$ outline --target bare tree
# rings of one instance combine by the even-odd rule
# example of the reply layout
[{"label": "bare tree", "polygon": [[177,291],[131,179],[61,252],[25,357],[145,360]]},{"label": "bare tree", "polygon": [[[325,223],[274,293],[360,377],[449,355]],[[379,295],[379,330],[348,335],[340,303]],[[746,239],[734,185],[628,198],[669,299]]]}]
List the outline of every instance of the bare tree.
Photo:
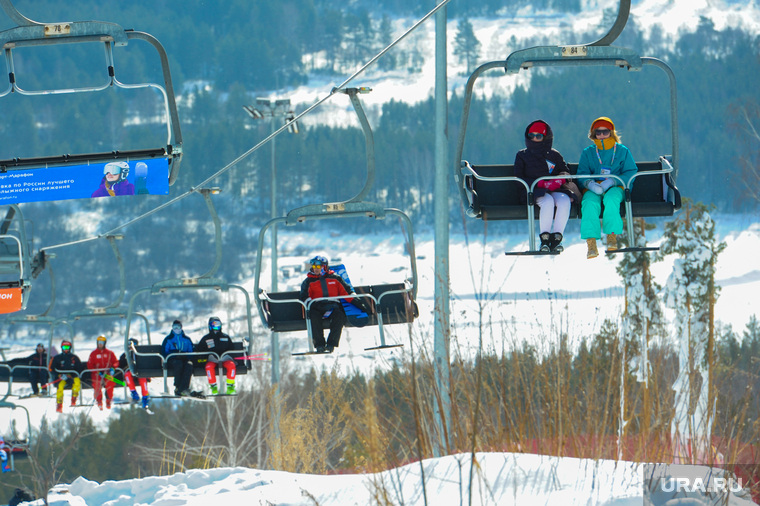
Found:
[{"label": "bare tree", "polygon": [[[31,488],[35,496],[42,498],[47,505],[47,494],[50,489],[59,482],[64,472],[63,467],[66,458],[72,451],[77,449],[80,441],[95,432],[91,424],[87,422],[87,415],[83,413],[77,416],[68,416],[49,424],[46,418],[44,418],[30,448],[28,454],[31,469],[30,476],[32,484]],[[53,434],[63,435],[63,440],[53,436]]]}]

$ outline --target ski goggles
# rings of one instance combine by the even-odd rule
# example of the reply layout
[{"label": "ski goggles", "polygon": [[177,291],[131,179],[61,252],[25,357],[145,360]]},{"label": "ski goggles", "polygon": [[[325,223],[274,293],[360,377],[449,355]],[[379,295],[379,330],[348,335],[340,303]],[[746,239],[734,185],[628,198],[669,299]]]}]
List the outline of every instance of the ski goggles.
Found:
[{"label": "ski goggles", "polygon": [[63,351],[67,351],[71,349],[71,345],[62,345],[61,347]]},{"label": "ski goggles", "polygon": [[220,324],[222,323],[215,322],[209,325],[211,329],[216,331],[221,330],[222,325]]},{"label": "ski goggles", "polygon": [[104,174],[119,175],[121,172],[121,167],[114,165],[109,166],[107,165],[104,169]]},{"label": "ski goggles", "polygon": [[544,136],[543,134],[537,133],[528,133],[528,138],[533,139],[540,140],[538,141],[543,140]]},{"label": "ski goggles", "polygon": [[321,264],[315,263],[311,265],[311,268],[314,269],[318,270],[322,268],[324,266]]},{"label": "ski goggles", "polygon": [[610,135],[611,131],[609,129],[603,128],[599,128],[594,130],[594,132],[596,136],[606,136]]},{"label": "ski goggles", "polygon": [[178,330],[176,331],[182,330],[182,326],[178,324],[173,324],[172,327],[173,330]]}]

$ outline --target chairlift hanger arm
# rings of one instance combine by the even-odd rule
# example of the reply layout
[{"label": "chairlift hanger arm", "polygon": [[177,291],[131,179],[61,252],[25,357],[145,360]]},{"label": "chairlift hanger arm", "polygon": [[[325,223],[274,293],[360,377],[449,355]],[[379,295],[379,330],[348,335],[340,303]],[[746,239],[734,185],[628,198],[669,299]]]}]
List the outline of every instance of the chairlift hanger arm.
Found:
[{"label": "chairlift hanger arm", "polygon": [[618,13],[615,21],[607,34],[595,42],[587,45],[591,46],[607,46],[616,40],[626,25],[630,12],[631,0],[620,0]]}]

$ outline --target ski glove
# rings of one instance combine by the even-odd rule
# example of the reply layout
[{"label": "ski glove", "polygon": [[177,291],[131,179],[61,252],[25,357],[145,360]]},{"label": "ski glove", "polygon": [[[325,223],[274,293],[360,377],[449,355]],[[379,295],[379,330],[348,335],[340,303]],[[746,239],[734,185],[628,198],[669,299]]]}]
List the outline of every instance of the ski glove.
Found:
[{"label": "ski glove", "polygon": [[600,183],[599,184],[600,186],[605,193],[609,188],[610,188],[615,185],[615,180],[611,178],[606,178]]},{"label": "ski glove", "polygon": [[587,186],[588,190],[589,190],[599,195],[602,195],[605,191],[600,184],[594,181],[591,181]]},{"label": "ski glove", "polygon": [[115,374],[115,370],[113,367],[109,369],[109,374],[110,376],[114,376]]},{"label": "ski glove", "polygon": [[61,380],[66,381],[68,379],[68,375],[66,374],[62,374],[61,376]]}]

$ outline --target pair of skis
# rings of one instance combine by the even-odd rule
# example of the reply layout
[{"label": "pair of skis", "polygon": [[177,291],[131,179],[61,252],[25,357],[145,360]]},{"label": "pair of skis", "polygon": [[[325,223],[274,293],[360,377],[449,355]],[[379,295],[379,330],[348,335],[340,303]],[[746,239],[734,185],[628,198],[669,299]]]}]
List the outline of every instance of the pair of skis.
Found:
[{"label": "pair of skis", "polygon": [[[530,250],[528,251],[511,251],[505,252],[505,255],[510,256],[552,256],[561,254],[557,251],[534,251]],[[626,248],[619,248],[615,250],[605,250],[604,253],[608,254],[627,253],[634,252],[655,251],[659,250],[659,247],[628,247]]]}]

